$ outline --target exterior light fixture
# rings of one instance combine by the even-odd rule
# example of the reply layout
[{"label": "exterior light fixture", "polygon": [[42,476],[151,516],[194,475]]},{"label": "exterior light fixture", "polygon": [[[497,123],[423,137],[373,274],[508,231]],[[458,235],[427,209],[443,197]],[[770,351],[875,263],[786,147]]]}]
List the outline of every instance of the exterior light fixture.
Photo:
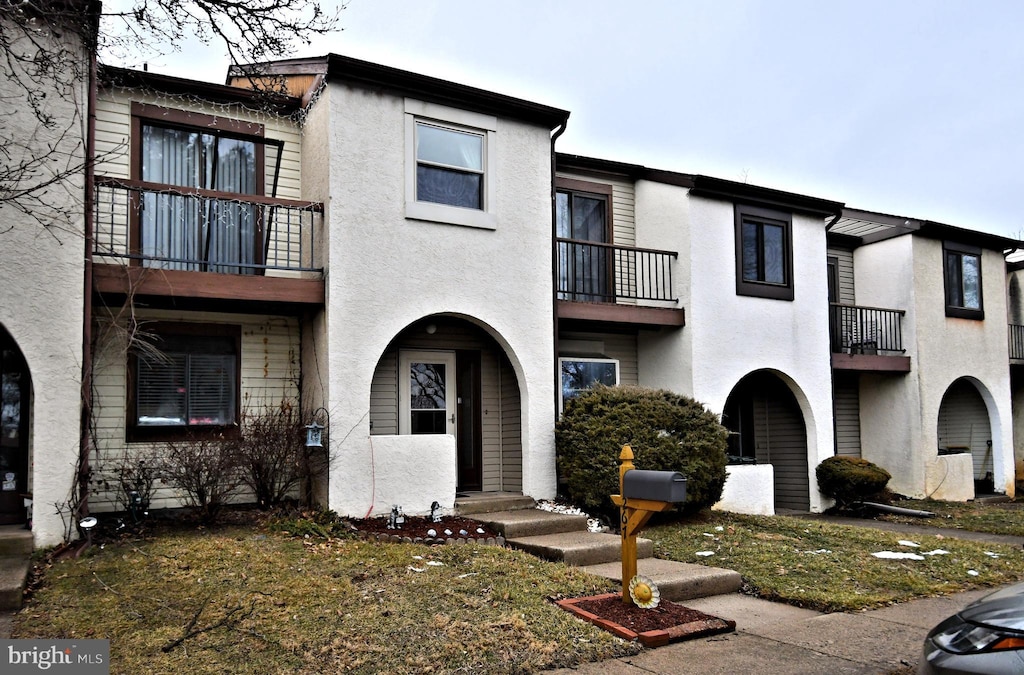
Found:
[{"label": "exterior light fixture", "polygon": [[85,531],[88,545],[91,545],[91,535],[92,529],[99,523],[95,517],[90,516],[81,519],[79,522],[79,527]]},{"label": "exterior light fixture", "polygon": [[329,425],[329,414],[325,408],[319,407],[313,414],[313,419],[311,423],[305,426],[306,432],[306,437],[305,446],[308,448],[320,448],[324,447],[323,440],[323,432],[327,427],[319,423],[318,420],[322,415],[326,420]]}]

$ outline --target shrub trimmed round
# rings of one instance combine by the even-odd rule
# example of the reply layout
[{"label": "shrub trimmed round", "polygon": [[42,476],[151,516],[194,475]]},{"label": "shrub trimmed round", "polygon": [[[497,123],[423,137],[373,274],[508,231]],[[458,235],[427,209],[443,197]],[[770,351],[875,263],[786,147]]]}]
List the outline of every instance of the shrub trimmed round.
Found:
[{"label": "shrub trimmed round", "polygon": [[716,415],[691,398],[668,391],[632,386],[597,386],[568,401],[561,419],[556,425],[556,447],[559,476],[564,480],[569,499],[588,512],[606,517],[616,524],[619,510],[611,502],[610,495],[619,493],[619,457],[622,445],[629,444],[635,454],[634,464],[637,469],[678,471],[686,477],[687,500],[680,508],[691,513],[708,507],[720,500],[726,477],[727,432]]},{"label": "shrub trimmed round", "polygon": [[820,492],[836,500],[840,507],[858,501],[882,491],[891,478],[891,474],[884,469],[864,459],[845,456],[835,456],[822,461],[815,470]]}]

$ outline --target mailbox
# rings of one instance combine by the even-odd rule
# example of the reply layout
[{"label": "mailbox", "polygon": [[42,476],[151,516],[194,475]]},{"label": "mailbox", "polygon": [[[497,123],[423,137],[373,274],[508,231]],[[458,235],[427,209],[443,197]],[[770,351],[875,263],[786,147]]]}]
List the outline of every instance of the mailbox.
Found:
[{"label": "mailbox", "polygon": [[633,469],[626,472],[623,477],[623,497],[627,499],[641,499],[677,503],[686,501],[686,479],[680,472],[666,471],[642,470]]}]

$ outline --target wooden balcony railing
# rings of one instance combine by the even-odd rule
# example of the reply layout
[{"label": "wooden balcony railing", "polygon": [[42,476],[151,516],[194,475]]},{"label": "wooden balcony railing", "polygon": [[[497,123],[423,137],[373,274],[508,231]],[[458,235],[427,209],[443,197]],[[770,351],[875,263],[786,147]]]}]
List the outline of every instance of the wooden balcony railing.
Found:
[{"label": "wooden balcony railing", "polygon": [[673,283],[673,266],[678,254],[674,252],[568,239],[557,238],[555,242],[558,258],[557,292],[560,300],[613,303],[623,299],[631,300],[675,302]]},{"label": "wooden balcony railing", "polygon": [[836,353],[863,354],[901,354],[906,351],[902,343],[902,318],[906,312],[897,310],[838,304],[830,304],[830,330],[832,351]]},{"label": "wooden balcony railing", "polygon": [[295,272],[322,272],[321,253],[318,249],[317,234],[322,226],[323,204],[187,188],[173,188],[160,184],[100,177],[95,180],[94,255],[108,261],[171,270],[215,272],[234,274],[261,274],[268,270],[287,270]]}]

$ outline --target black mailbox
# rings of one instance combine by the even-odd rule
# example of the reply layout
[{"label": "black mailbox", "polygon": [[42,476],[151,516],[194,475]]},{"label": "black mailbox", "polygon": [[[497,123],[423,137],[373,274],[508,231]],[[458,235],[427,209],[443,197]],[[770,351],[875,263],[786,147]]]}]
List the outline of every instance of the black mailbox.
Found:
[{"label": "black mailbox", "polygon": [[686,501],[686,479],[680,472],[666,471],[644,470],[633,469],[626,472],[623,478],[623,497],[627,499],[641,499],[677,503]]}]

